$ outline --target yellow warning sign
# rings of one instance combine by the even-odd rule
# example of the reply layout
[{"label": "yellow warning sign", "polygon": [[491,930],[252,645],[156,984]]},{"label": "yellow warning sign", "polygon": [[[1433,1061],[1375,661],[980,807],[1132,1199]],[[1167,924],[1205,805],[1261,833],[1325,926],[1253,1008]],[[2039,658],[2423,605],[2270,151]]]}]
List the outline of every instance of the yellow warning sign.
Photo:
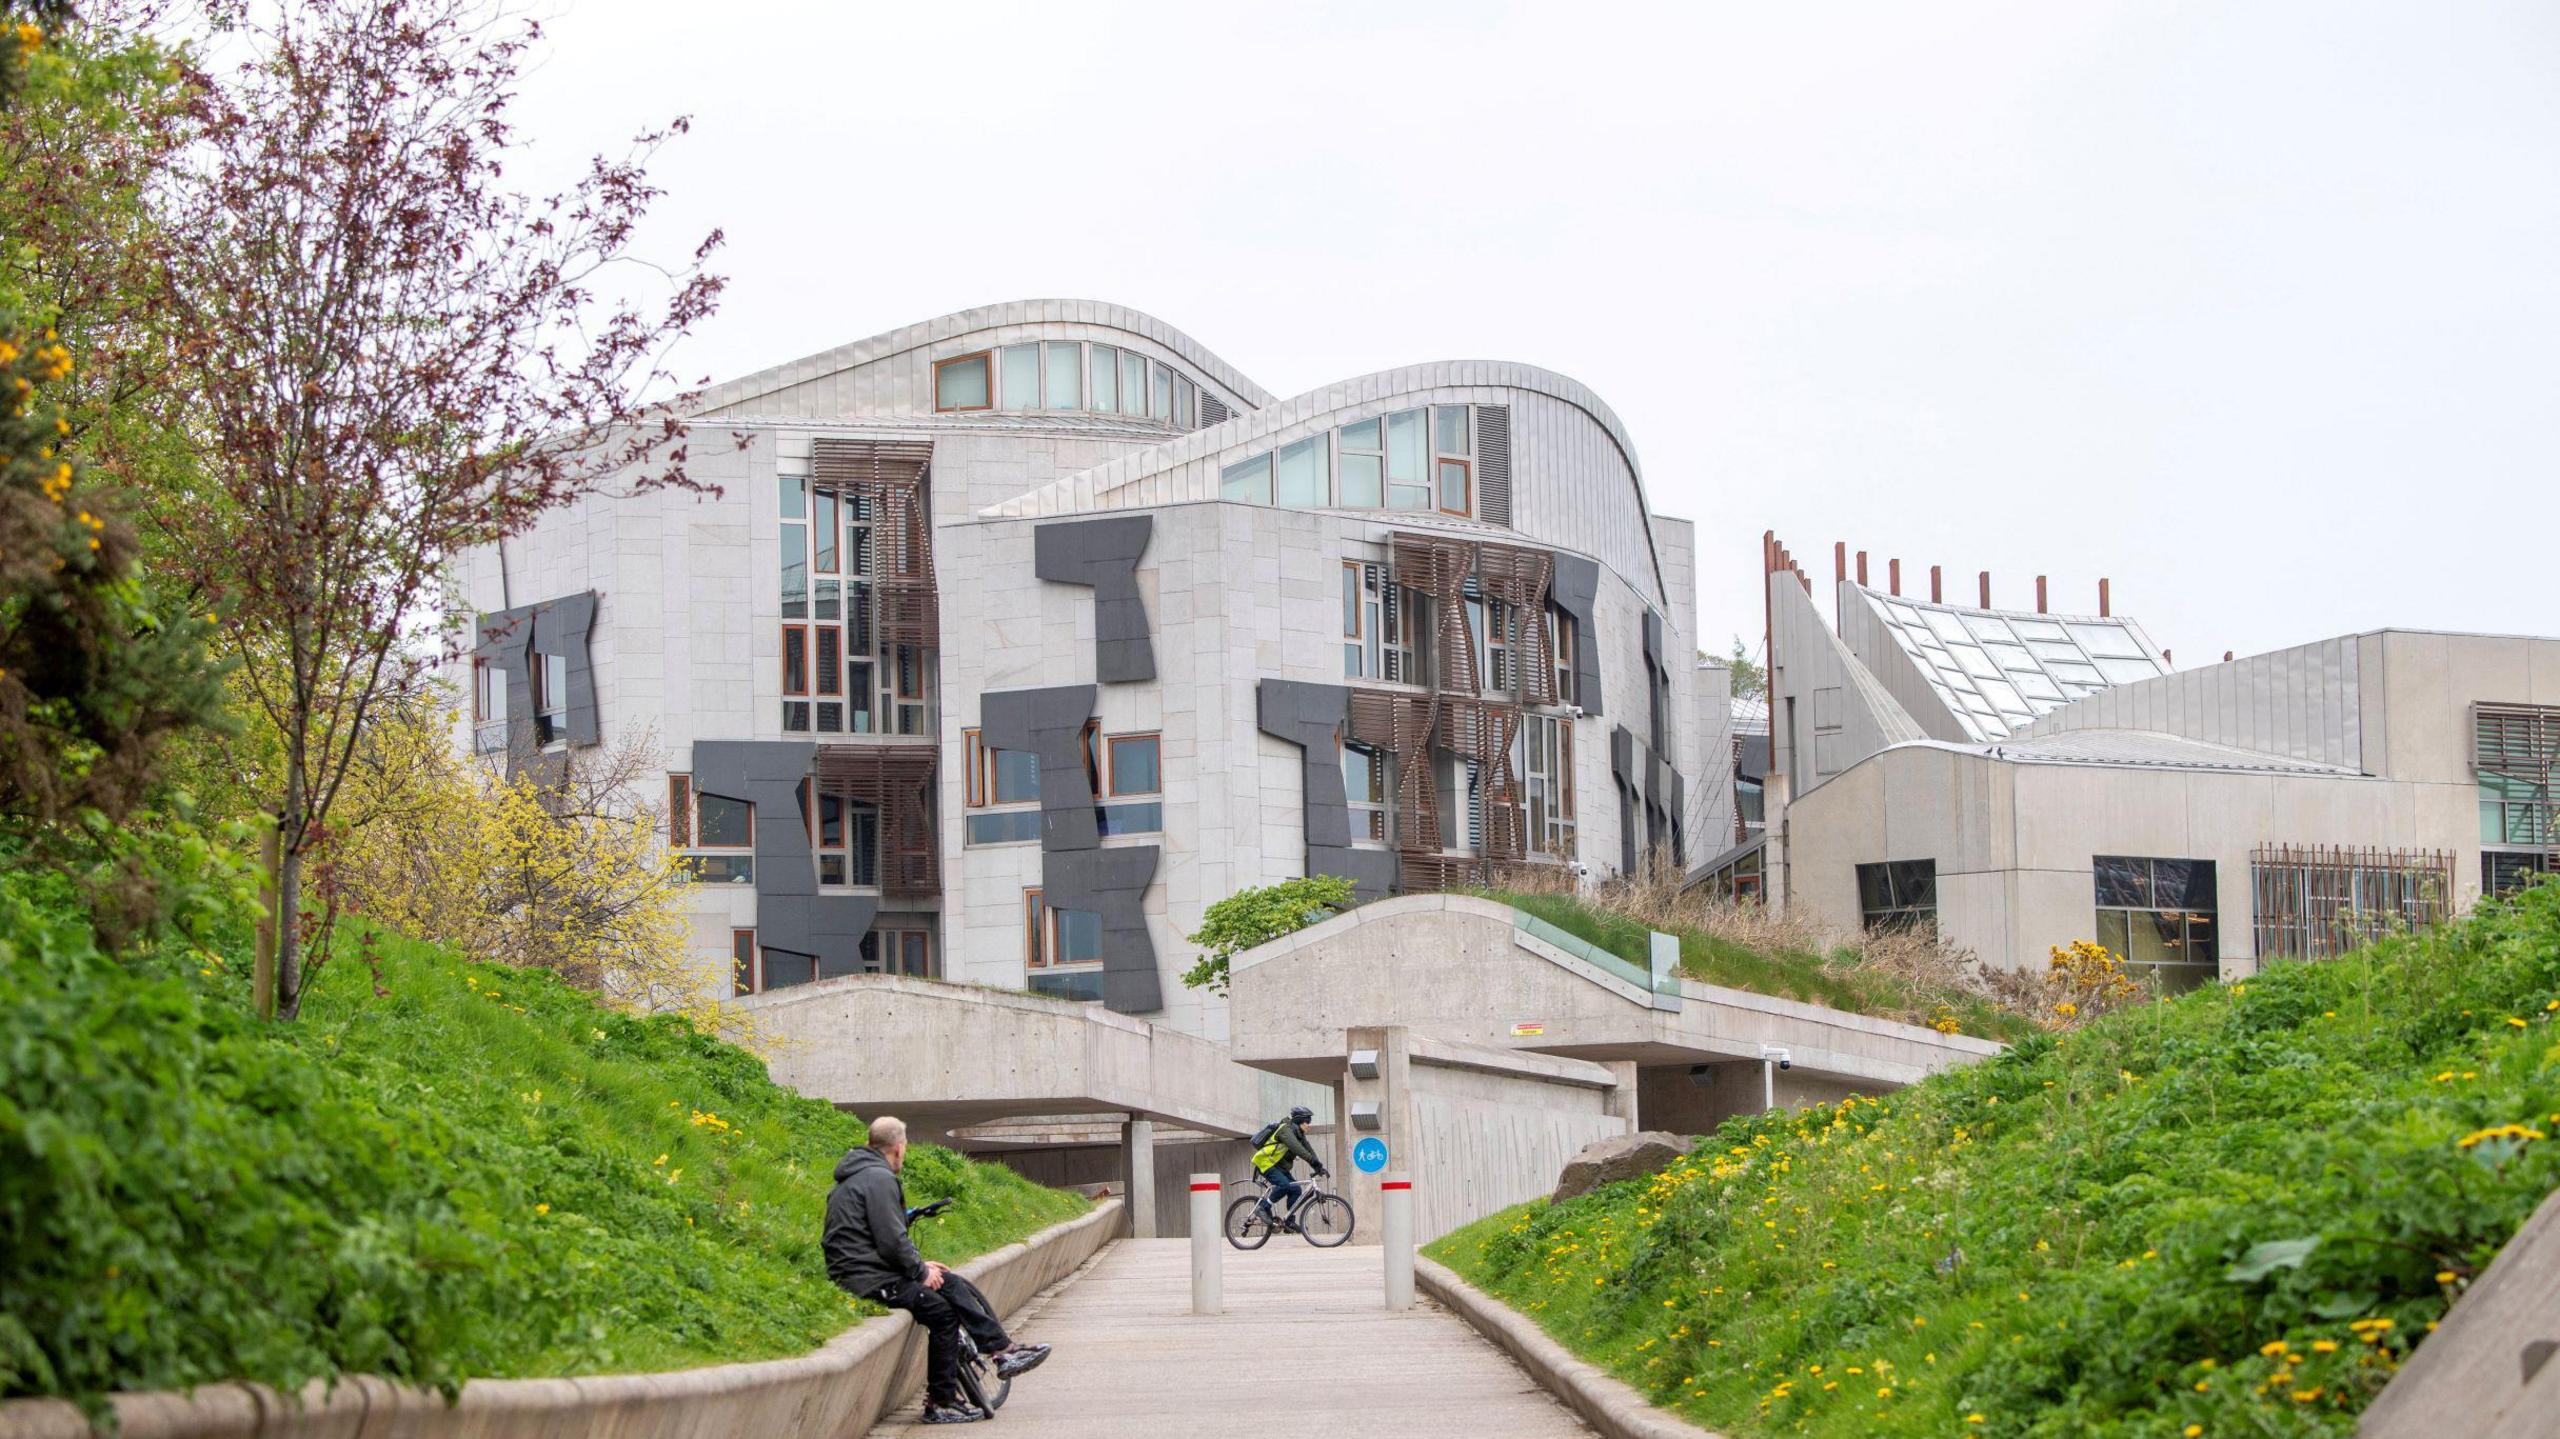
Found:
[{"label": "yellow warning sign", "polygon": [[1543,1022],[1515,1022],[1511,1028],[1512,1037],[1529,1037],[1542,1036],[1545,1028]]}]

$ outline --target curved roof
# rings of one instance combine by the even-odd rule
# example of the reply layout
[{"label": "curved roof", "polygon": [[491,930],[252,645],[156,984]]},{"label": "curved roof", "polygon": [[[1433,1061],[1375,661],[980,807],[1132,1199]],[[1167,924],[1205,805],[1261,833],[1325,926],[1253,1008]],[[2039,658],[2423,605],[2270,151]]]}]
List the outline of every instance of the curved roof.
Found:
[{"label": "curved roof", "polygon": [[1253,407],[1271,405],[1275,397],[1196,340],[1152,315],[1105,301],[1053,298],[1024,300],[977,307],[909,325],[709,387],[693,410],[697,414],[711,413],[825,375],[975,332],[1008,325],[1047,323],[1085,324],[1124,331],[1158,343]]},{"label": "curved roof", "polygon": [[1622,422],[1595,392],[1568,376],[1518,362],[1450,360],[1404,366],[1341,381],[1234,416],[1224,422],[1115,459],[981,510],[983,518],[1020,518],[1220,499],[1214,471],[1205,470],[1180,489],[1145,482],[1232,449],[1249,449],[1265,439],[1277,443],[1285,432],[1312,433],[1394,402],[1454,403],[1476,398],[1474,391],[1505,390],[1544,395],[1584,412],[1607,436],[1628,469],[1654,565],[1657,593],[1666,593],[1639,461]]}]

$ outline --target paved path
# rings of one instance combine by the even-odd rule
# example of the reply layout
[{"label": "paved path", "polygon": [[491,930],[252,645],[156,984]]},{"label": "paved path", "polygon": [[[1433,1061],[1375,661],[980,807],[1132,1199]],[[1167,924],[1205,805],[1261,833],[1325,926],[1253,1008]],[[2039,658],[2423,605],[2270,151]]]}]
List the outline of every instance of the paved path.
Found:
[{"label": "paved path", "polygon": [[[1382,1309],[1382,1249],[1372,1246],[1320,1251],[1292,1239],[1253,1253],[1224,1252],[1224,1314],[1202,1318],[1189,1315],[1189,1240],[1122,1240],[1009,1323],[1015,1333],[1057,1346],[1046,1365],[1016,1381],[1009,1401],[990,1425],[955,1428],[918,1426],[913,1403],[872,1430],[873,1439],[965,1433],[995,1439],[1120,1439],[1120,1435],[1247,1439],[1276,1432],[1442,1439],[1586,1439],[1591,1432],[1467,1324],[1423,1298],[1402,1315]],[[1269,1377],[1288,1397],[1265,1405],[1248,1392],[1257,1377]]]}]

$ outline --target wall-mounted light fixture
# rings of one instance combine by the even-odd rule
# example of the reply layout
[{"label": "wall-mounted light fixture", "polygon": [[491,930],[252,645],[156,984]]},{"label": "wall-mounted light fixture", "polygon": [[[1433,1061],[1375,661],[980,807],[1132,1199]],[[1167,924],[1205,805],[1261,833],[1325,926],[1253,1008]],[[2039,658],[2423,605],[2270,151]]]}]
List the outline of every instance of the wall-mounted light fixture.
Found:
[{"label": "wall-mounted light fixture", "polygon": [[1375,1132],[1382,1128],[1379,1102],[1373,1101],[1351,1101],[1350,1106],[1351,1125],[1357,1130]]},{"label": "wall-mounted light fixture", "polygon": [[1358,1079],[1369,1080],[1378,1078],[1380,1073],[1378,1051],[1374,1049],[1355,1049],[1350,1052],[1348,1064],[1351,1076]]}]

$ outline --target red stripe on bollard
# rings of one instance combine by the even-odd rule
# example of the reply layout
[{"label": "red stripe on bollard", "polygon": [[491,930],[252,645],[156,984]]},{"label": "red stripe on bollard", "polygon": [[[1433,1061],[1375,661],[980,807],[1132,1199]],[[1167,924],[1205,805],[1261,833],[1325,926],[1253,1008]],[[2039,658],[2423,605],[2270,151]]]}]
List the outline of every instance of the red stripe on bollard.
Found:
[{"label": "red stripe on bollard", "polygon": [[1384,1181],[1381,1185],[1382,1190],[1411,1190],[1411,1181]]},{"label": "red stripe on bollard", "polygon": [[1217,1192],[1222,1187],[1218,1184],[1205,1184],[1195,1183],[1189,1186],[1192,1192]]}]

